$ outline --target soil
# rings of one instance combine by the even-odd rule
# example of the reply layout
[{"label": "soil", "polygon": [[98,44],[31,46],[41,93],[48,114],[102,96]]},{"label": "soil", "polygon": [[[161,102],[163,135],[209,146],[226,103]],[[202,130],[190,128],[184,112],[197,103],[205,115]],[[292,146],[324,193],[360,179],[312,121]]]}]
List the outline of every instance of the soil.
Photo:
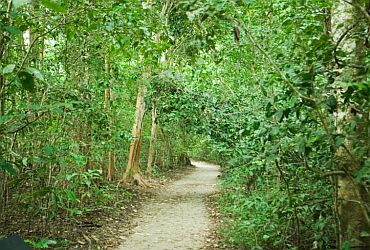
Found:
[{"label": "soil", "polygon": [[194,249],[214,249],[218,246],[214,244],[215,238],[210,236],[214,233],[215,226],[207,208],[207,198],[217,191],[216,186],[218,181],[219,167],[209,163],[193,161],[192,163],[195,167],[191,173],[161,189],[147,202],[141,208],[133,222],[137,226],[133,228],[131,233],[123,238],[121,246],[115,249],[120,250],[171,250],[176,249],[181,250]]}]

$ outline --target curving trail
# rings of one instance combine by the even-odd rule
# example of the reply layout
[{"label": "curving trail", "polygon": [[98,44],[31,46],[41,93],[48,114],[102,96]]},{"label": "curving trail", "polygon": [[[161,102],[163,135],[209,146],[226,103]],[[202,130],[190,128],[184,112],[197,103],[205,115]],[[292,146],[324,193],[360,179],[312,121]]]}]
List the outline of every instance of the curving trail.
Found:
[{"label": "curving trail", "polygon": [[159,191],[152,201],[144,205],[142,209],[135,220],[136,228],[134,228],[133,233],[126,238],[123,243],[117,250],[192,250],[201,249],[204,245],[206,241],[207,235],[212,226],[205,203],[206,196],[216,191],[217,177],[219,174],[219,167],[209,163],[192,161],[192,165],[195,165],[195,170],[181,179],[172,183]]}]

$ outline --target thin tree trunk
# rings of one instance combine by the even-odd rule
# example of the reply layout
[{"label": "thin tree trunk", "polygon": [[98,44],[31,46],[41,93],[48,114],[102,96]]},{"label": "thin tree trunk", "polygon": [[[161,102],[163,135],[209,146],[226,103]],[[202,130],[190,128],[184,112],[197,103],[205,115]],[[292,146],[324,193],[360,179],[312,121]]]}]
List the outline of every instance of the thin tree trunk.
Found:
[{"label": "thin tree trunk", "polygon": [[155,151],[156,139],[156,133],[157,129],[156,120],[157,112],[155,102],[153,102],[152,105],[152,120],[151,131],[151,135],[148,153],[148,160],[147,165],[146,174],[150,176],[152,173],[152,167],[154,160]]},{"label": "thin tree trunk", "polygon": [[[113,146],[112,133],[110,128],[109,135],[109,144],[108,161],[108,165],[106,173],[106,178],[109,182],[113,180],[114,171],[115,167],[115,156]],[[111,87],[108,82],[108,84],[104,93],[104,110],[107,116],[109,125],[110,127],[112,124],[113,119],[110,118],[109,113],[111,102],[113,98],[112,97],[112,93]],[[105,63],[106,81],[109,82],[110,78],[110,68],[109,61],[107,53],[105,56]],[[103,166],[105,166],[106,158],[106,154],[103,158]]]},{"label": "thin tree trunk", "polygon": [[[115,148],[115,141],[113,140],[112,129],[110,132],[109,138],[110,142],[109,157],[109,168],[108,166],[109,172],[110,177],[111,175],[111,180],[113,180],[114,176],[116,163]],[[112,90],[112,88],[110,88],[109,93],[111,103],[114,102],[115,99],[114,94]],[[111,116],[109,121],[111,126],[112,125],[115,123],[115,117],[113,116]]]},{"label": "thin tree trunk", "polygon": [[107,179],[108,181],[112,181],[113,179],[114,172],[115,166],[115,156],[114,152],[112,148],[110,148],[109,153],[109,162],[107,174]]},{"label": "thin tree trunk", "polygon": [[143,178],[140,168],[140,153],[142,137],[143,120],[145,112],[145,104],[144,99],[146,92],[146,87],[145,85],[149,75],[149,69],[143,73],[143,82],[138,84],[140,84],[137,96],[135,117],[135,121],[133,125],[132,131],[132,135],[133,139],[130,145],[129,158],[125,174],[124,173],[123,182],[134,183],[141,186],[148,186],[147,182]]}]

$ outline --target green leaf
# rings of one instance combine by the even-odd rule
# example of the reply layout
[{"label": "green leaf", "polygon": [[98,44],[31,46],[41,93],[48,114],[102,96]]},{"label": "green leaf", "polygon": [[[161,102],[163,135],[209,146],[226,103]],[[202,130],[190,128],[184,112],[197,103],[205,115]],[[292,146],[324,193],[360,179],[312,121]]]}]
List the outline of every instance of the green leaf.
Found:
[{"label": "green leaf", "polygon": [[362,231],[360,235],[362,237],[369,237],[370,236],[369,232],[363,231]]},{"label": "green leaf", "polygon": [[304,137],[300,137],[302,138],[299,138],[296,145],[296,149],[299,153],[303,154],[305,151],[306,145],[306,141]]},{"label": "green leaf", "polygon": [[13,26],[5,26],[5,30],[6,30],[12,35],[22,34],[21,30],[17,27]]},{"label": "green leaf", "polygon": [[54,1],[50,0],[40,0],[41,3],[47,8],[53,10],[57,12],[65,13],[66,11],[65,7],[64,7],[60,5]]},{"label": "green leaf", "polygon": [[16,9],[22,6],[31,2],[31,0],[12,0],[14,8]]},{"label": "green leaf", "polygon": [[42,238],[37,242],[30,240],[25,240],[26,243],[30,245],[34,248],[47,248],[50,246],[48,245],[53,245],[57,244],[57,241],[48,239],[46,238]]},{"label": "green leaf", "polygon": [[16,66],[15,64],[10,64],[8,65],[2,69],[2,74],[6,74],[11,73],[13,72]]},{"label": "green leaf", "polygon": [[272,127],[271,132],[272,135],[278,135],[279,133],[279,127]]},{"label": "green leaf", "polygon": [[5,123],[8,119],[6,116],[0,116],[0,125]]},{"label": "green leaf", "polygon": [[52,146],[48,145],[44,147],[44,154],[48,156],[51,156],[54,152],[54,148]]},{"label": "green leaf", "polygon": [[289,100],[283,105],[287,108],[293,108],[296,104],[298,100],[297,97],[294,96]]},{"label": "green leaf", "polygon": [[279,109],[276,113],[275,116],[276,114],[276,118],[280,123],[283,118],[284,110],[283,109]]},{"label": "green leaf", "polygon": [[57,244],[57,241],[55,240],[44,238],[43,237],[43,241],[47,243],[49,245],[53,245]]},{"label": "green leaf", "polygon": [[2,169],[9,173],[10,175],[15,176],[17,175],[17,172],[15,168],[9,163],[4,161],[0,161],[0,169]]},{"label": "green leaf", "polygon": [[69,181],[74,178],[74,177],[78,175],[77,173],[73,173],[71,174],[67,174],[66,179]]},{"label": "green leaf", "polygon": [[32,67],[28,67],[27,69],[26,67],[26,71],[33,75],[36,79],[43,80],[44,80],[43,74],[37,69]]},{"label": "green leaf", "polygon": [[344,246],[344,250],[350,250],[351,248],[351,243],[348,241],[345,242],[343,248]]},{"label": "green leaf", "polygon": [[18,73],[18,75],[19,79],[22,86],[22,87],[28,91],[33,92],[35,91],[35,85],[34,76],[28,72],[26,71],[22,71]]},{"label": "green leaf", "polygon": [[78,202],[77,201],[77,197],[76,195],[73,191],[67,190],[65,191],[69,199],[74,203]]},{"label": "green leaf", "polygon": [[263,95],[267,97],[268,94],[267,93],[266,87],[265,89],[261,84],[260,86],[261,90]]},{"label": "green leaf", "polygon": [[336,136],[335,140],[335,144],[338,149],[344,142],[345,140],[345,137],[342,135],[337,135],[339,136]]},{"label": "green leaf", "polygon": [[356,173],[355,180],[358,183],[360,183],[363,179],[368,178],[370,177],[370,160],[366,160],[363,167]]},{"label": "green leaf", "polygon": [[72,209],[71,212],[72,215],[82,215],[82,211],[78,209]]},{"label": "green leaf", "polygon": [[90,187],[92,183],[91,180],[86,178],[84,181],[87,186]]}]

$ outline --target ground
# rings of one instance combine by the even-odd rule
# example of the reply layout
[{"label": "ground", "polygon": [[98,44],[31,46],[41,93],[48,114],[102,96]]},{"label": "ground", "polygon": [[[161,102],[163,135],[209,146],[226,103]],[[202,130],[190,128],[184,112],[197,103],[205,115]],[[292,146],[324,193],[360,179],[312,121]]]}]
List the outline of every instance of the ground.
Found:
[{"label": "ground", "polygon": [[[209,163],[194,161],[193,166],[170,172],[170,174],[159,179],[152,180],[154,188],[119,187],[110,202],[104,206],[90,204],[91,212],[85,213],[75,220],[68,219],[62,212],[52,221],[45,222],[38,217],[22,216],[21,210],[6,211],[9,216],[0,222],[0,235],[19,234],[22,238],[36,242],[41,238],[56,240],[58,245],[51,244],[49,249],[84,249],[93,250],[103,249],[107,250],[144,249],[152,250],[171,249],[200,249],[204,250],[229,249],[221,246],[217,232],[218,214],[215,204],[219,171],[219,167]],[[19,204],[14,200],[14,207]]]},{"label": "ground", "polygon": [[121,246],[114,249],[121,250],[146,250],[150,249],[157,250],[169,250],[204,249],[208,247],[213,240],[211,236],[214,229],[214,224],[206,205],[207,198],[217,190],[216,186],[218,181],[219,167],[215,165],[203,162],[191,162],[195,167],[193,171],[176,181],[161,189],[149,200],[142,207],[135,218],[133,223],[136,225],[130,234],[123,238]]}]

